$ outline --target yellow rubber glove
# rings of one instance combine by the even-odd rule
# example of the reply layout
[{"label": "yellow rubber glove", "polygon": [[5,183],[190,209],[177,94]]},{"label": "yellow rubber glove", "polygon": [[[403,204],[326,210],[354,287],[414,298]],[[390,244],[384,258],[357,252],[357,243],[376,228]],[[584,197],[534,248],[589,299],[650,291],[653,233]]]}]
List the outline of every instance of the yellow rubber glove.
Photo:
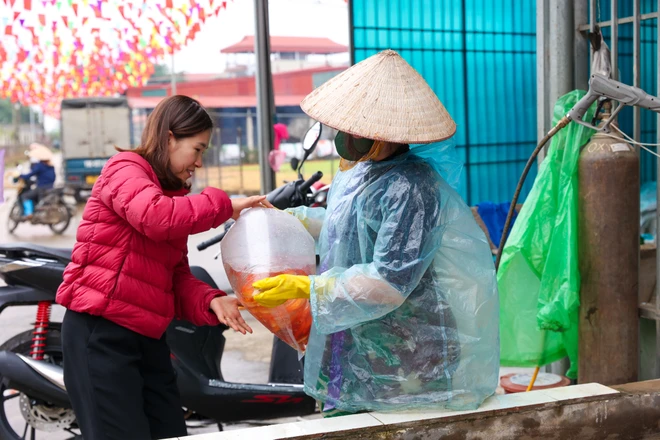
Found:
[{"label": "yellow rubber glove", "polygon": [[254,283],[253,287],[262,293],[255,294],[253,298],[261,305],[268,307],[275,307],[280,305],[290,299],[309,299],[310,295],[311,281],[309,276],[302,276],[282,274],[275,277],[267,278]]}]

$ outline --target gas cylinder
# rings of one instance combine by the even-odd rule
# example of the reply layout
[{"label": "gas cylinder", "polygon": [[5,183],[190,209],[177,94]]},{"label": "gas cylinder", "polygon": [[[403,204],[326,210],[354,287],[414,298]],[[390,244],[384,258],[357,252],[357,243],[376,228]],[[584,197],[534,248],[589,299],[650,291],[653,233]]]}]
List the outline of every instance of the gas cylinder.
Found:
[{"label": "gas cylinder", "polygon": [[597,132],[582,149],[579,160],[579,194],[578,198],[579,248],[579,262],[581,281],[579,320],[579,349],[578,382],[583,383],[597,382],[606,385],[622,384],[636,381],[638,376],[639,349],[638,330],[638,292],[640,233],[640,177],[639,152],[625,141],[613,138]]}]

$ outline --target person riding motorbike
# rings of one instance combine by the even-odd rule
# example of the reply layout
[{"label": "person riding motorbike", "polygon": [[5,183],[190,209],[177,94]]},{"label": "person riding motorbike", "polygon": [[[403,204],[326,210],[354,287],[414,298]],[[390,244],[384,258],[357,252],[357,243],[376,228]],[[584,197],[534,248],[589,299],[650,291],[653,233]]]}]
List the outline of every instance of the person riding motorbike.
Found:
[{"label": "person riding motorbike", "polygon": [[31,163],[31,168],[29,173],[23,174],[13,180],[23,179],[29,186],[33,177],[36,177],[36,187],[29,189],[21,194],[21,198],[23,209],[23,215],[28,218],[33,215],[35,205],[45,192],[53,188],[56,177],[55,169],[51,162],[53,157],[51,150],[43,145],[34,143],[30,145],[28,153]]},{"label": "person riding motorbike", "polygon": [[498,304],[495,271],[488,242],[465,203],[445,179],[456,184],[460,168],[449,140],[457,130],[454,121],[423,78],[394,51],[387,50],[362,61],[315,90],[302,101],[301,107],[310,117],[339,131],[334,143],[341,158],[340,171],[332,183],[327,209],[299,207],[287,211],[298,217],[319,242],[320,266],[317,276],[281,275],[255,282],[255,301],[272,307],[294,298],[310,298],[313,322],[305,359],[305,392],[319,401],[324,416],[372,410],[395,410],[423,407],[477,408],[497,388],[499,367]]}]

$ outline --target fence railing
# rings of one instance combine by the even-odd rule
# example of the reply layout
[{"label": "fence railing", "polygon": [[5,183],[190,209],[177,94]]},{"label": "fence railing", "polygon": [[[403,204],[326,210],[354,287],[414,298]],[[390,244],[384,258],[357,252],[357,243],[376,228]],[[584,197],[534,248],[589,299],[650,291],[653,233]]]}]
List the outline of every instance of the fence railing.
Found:
[{"label": "fence railing", "polygon": [[[218,187],[230,194],[252,195],[261,193],[256,128],[256,115],[249,110],[244,112],[210,112],[216,123],[211,139],[211,144],[204,156],[203,167],[196,174],[194,190],[200,190],[208,186]],[[288,138],[280,139],[278,147],[284,160],[276,167],[276,185],[280,186],[286,182],[297,178],[297,174],[290,165],[292,158],[302,159],[304,153],[301,142],[302,138],[312,122],[307,116],[299,112],[277,113],[276,122],[287,127]],[[323,136],[302,170],[304,176],[308,176],[317,171],[323,172],[324,176],[322,181],[329,183],[338,171],[339,161],[333,142],[336,131],[324,127]]]}]

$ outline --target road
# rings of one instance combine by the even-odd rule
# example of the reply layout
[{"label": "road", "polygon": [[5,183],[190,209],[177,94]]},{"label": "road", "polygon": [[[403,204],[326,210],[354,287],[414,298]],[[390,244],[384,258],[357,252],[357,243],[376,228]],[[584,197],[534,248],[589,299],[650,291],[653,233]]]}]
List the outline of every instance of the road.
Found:
[{"label": "road", "polygon": [[[250,315],[244,311],[244,318],[254,330],[254,334],[245,336],[230,330],[225,332],[226,344],[221,366],[224,378],[231,382],[256,383],[267,383],[272,334]],[[5,191],[6,202],[0,206],[0,243],[17,242],[29,242],[51,247],[70,248],[75,242],[75,233],[80,220],[82,209],[78,214],[66,232],[60,236],[55,236],[48,227],[20,224],[13,236],[7,233],[6,226],[8,211],[13,201],[13,196],[9,191]],[[220,231],[209,232],[192,236],[189,241],[189,256],[190,264],[200,266],[207,270],[222,290],[231,290],[220,259],[214,259],[215,254],[219,249],[218,245],[201,252],[196,249],[197,244],[216,235]],[[35,318],[36,306],[7,308],[0,316],[0,343],[19,333],[31,328]],[[25,426],[19,410],[17,399],[7,403],[10,422],[15,426]],[[38,435],[36,439],[60,440],[70,437],[61,433],[50,433],[43,436]],[[54,321],[61,321],[64,311],[63,307],[55,305],[50,318]],[[215,426],[189,429],[190,435],[218,431]],[[244,428],[251,425],[243,424],[225,426],[225,430]],[[274,420],[273,423],[295,421],[295,419]],[[317,418],[318,414],[310,417]]]}]

